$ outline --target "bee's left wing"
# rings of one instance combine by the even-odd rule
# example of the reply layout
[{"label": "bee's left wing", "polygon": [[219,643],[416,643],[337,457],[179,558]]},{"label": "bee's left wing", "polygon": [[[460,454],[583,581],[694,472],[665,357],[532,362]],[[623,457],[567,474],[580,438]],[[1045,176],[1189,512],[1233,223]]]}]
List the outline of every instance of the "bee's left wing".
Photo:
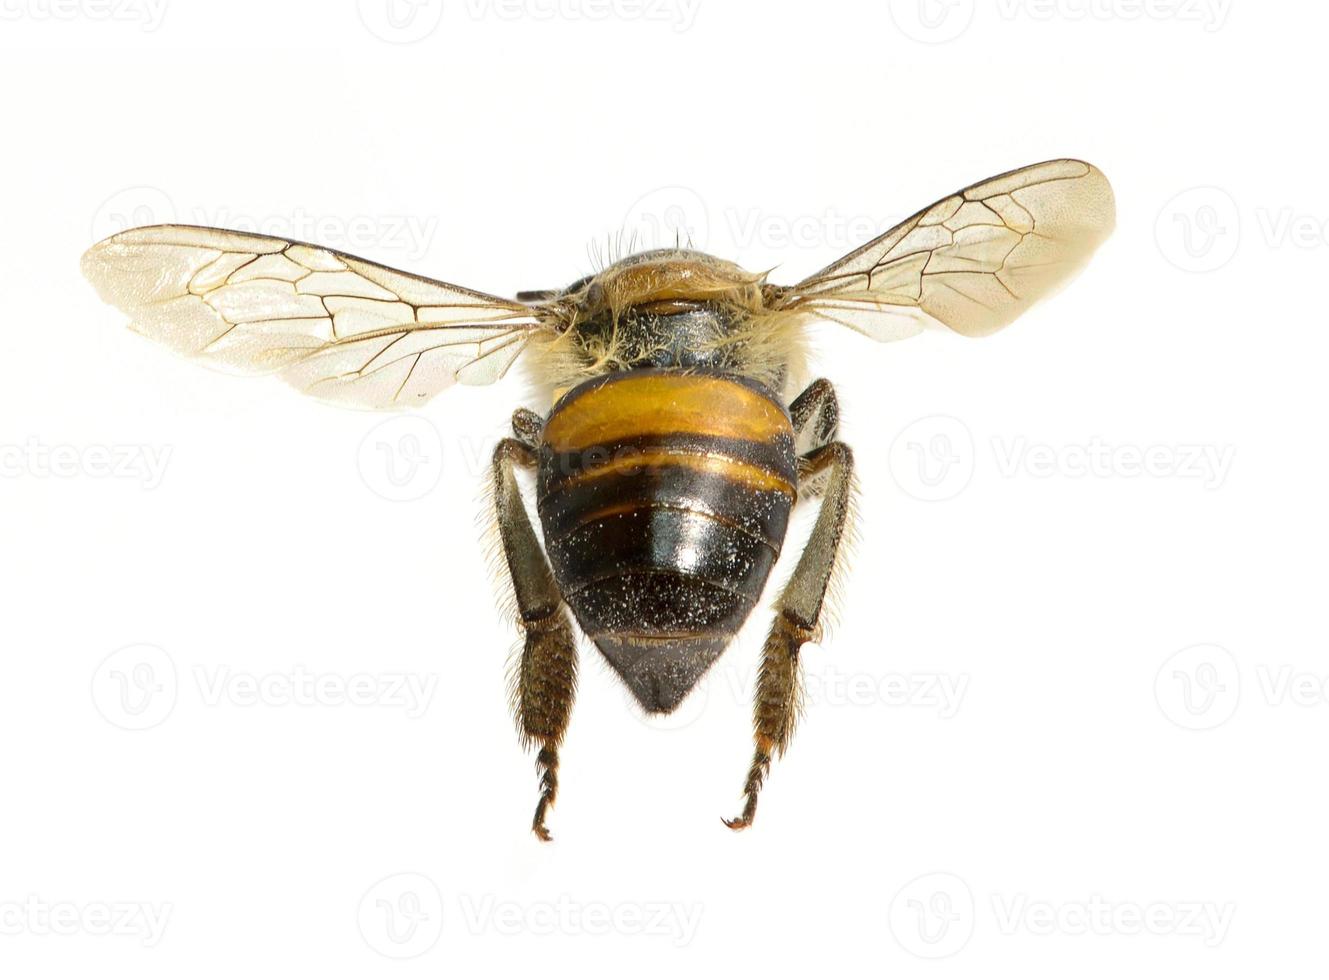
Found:
[{"label": "bee's left wing", "polygon": [[776,289],[775,308],[802,311],[843,324],[882,342],[909,337],[938,322],[966,336],[982,336],[1002,328],[1074,275],[1112,230],[1115,214],[1113,192],[1101,171],[1086,162],[1064,159],[1037,164],[994,177],[949,196],[795,286]]},{"label": "bee's left wing", "polygon": [[131,328],[175,350],[223,368],[246,373],[277,372],[296,387],[325,400],[369,408],[416,406],[454,383],[487,384],[503,376],[535,331],[545,328],[536,307],[397,271],[341,252],[279,238],[184,225],[161,225],[128,230],[96,244],[84,255],[81,268],[103,298],[132,317]]}]

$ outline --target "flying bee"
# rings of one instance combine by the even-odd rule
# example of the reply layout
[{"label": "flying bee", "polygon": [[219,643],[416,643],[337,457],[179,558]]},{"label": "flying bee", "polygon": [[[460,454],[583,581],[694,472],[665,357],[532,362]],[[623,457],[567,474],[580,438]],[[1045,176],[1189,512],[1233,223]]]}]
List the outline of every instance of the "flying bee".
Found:
[{"label": "flying bee", "polygon": [[[578,675],[574,617],[647,713],[673,712],[730,642],[752,611],[782,550],[790,514],[799,497],[822,499],[807,542],[779,595],[755,682],[754,753],[744,782],[742,813],[724,822],[736,831],[750,825],[773,757],[786,750],[798,709],[800,648],[817,637],[853,497],[853,453],[838,437],[839,414],[832,384],[818,379],[786,402],[801,369],[807,325],[819,320],[837,323],[881,342],[902,339],[933,325],[976,338],[1003,327],[1077,271],[1114,225],[1114,200],[1105,176],[1088,163],[1063,158],[1011,171],[946,197],[796,285],[780,286],[718,258],[678,247],[637,253],[563,289],[522,292],[513,301],[409,274],[316,245],[181,224],[136,228],[108,238],[85,253],[82,269],[103,298],[132,317],[132,329],[185,354],[240,372],[273,372],[307,393],[332,402],[381,409],[416,407],[451,385],[495,383],[523,353],[553,402],[543,414],[519,408],[492,458],[495,518],[524,640],[511,680],[512,707],[523,746],[537,748],[540,792],[531,829],[547,841],[546,815],[558,792],[559,751],[570,715]],[[540,532],[533,524],[515,476],[518,467],[535,471]]]}]

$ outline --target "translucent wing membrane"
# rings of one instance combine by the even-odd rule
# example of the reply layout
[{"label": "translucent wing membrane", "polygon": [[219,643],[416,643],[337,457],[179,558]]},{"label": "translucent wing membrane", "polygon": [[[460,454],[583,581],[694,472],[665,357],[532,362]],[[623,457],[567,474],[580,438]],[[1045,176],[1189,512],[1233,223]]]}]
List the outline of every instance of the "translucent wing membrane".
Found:
[{"label": "translucent wing membrane", "polygon": [[130,315],[132,329],[177,351],[241,373],[279,372],[285,380],[318,398],[362,407],[387,408],[419,404],[453,384],[488,384],[503,376],[534,331],[543,327],[531,306],[401,272],[336,251],[272,237],[190,226],[164,225],[129,230],[97,244],[83,256],[82,269],[103,299]]},{"label": "translucent wing membrane", "polygon": [[1000,329],[1069,279],[1113,229],[1115,200],[1105,176],[1092,165],[1074,159],[1041,163],[994,177],[942,200],[788,290],[778,304],[783,309],[801,309],[850,327],[880,341],[899,340],[938,322],[966,336],[982,336]]}]

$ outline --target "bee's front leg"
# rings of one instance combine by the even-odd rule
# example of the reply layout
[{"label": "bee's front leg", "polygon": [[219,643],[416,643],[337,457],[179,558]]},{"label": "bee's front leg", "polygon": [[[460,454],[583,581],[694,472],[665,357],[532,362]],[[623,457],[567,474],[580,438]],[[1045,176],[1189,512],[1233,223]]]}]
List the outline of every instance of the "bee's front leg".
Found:
[{"label": "bee's front leg", "polygon": [[825,379],[818,379],[810,384],[788,405],[795,436],[795,447],[798,454],[803,455],[828,444],[836,438],[839,422],[839,406],[833,385]]}]

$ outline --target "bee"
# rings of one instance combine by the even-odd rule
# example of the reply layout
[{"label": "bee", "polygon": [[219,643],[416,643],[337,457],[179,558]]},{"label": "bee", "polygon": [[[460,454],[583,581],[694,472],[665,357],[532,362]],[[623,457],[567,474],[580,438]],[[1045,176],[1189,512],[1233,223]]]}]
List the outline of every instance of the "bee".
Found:
[{"label": "bee", "polygon": [[[786,751],[798,712],[800,649],[817,638],[853,501],[853,452],[838,438],[839,412],[832,384],[816,379],[788,401],[804,371],[806,329],[817,320],[838,324],[878,341],[895,341],[937,326],[974,338],[999,330],[1077,271],[1114,225],[1114,197],[1104,174],[1088,163],[1062,158],[1011,171],[949,195],[808,278],[783,287],[725,260],[681,247],[640,252],[561,289],[521,292],[512,300],[402,272],[330,249],[268,236],[182,225],[133,228],[91,247],[81,265],[102,298],[131,316],[134,331],[220,368],[276,374],[308,394],[335,403],[379,409],[418,407],[447,387],[495,383],[523,353],[548,398],[544,413],[519,408],[491,460],[494,518],[523,640],[510,674],[512,708],[523,747],[537,750],[539,795],[531,830],[547,841],[546,817],[558,794],[559,750],[569,722],[579,668],[574,618],[646,712],[671,713],[697,684],[751,614],[782,551],[791,510],[799,499],[821,498],[811,532],[776,600],[754,690],[754,748],[739,815],[724,822],[735,831],[750,826],[773,759]],[[538,533],[517,482],[518,468],[536,473]]]}]

